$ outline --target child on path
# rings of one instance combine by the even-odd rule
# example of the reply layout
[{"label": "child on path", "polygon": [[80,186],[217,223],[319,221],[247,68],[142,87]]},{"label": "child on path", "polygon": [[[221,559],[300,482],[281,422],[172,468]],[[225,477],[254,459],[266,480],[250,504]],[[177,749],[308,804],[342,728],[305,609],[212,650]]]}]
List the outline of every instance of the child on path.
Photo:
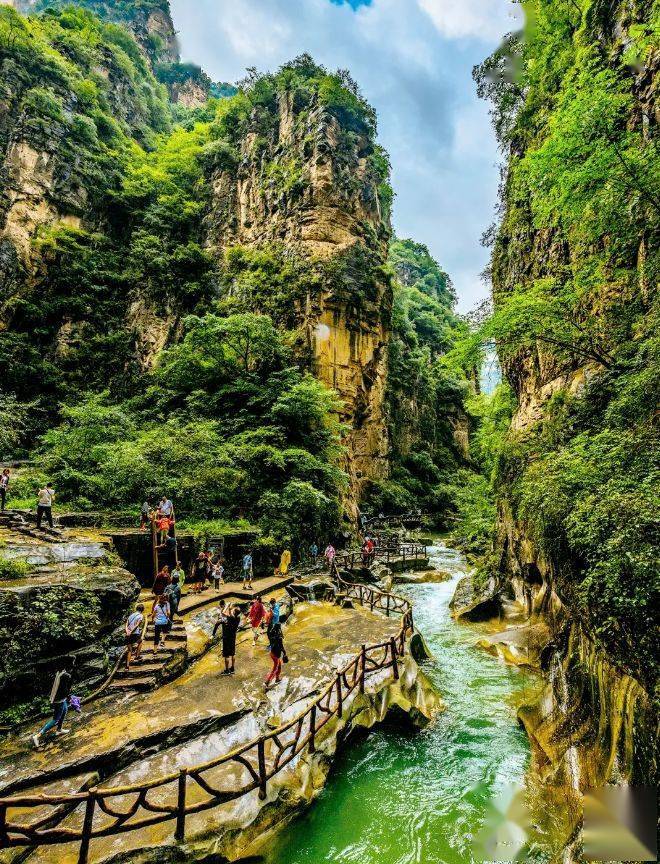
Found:
[{"label": "child on path", "polygon": [[144,604],[138,604],[135,612],[131,613],[128,618],[125,626],[126,642],[126,669],[130,670],[130,664],[132,659],[136,661],[140,659],[140,653],[141,651],[145,627],[144,608]]},{"label": "child on path", "polygon": [[278,624],[272,628],[270,639],[270,656],[273,664],[272,668],[265,681],[265,690],[268,690],[271,682],[279,683],[281,679],[282,662],[287,660],[283,639],[282,629]]},{"label": "child on path", "polygon": [[212,573],[214,582],[214,587],[216,591],[220,590],[220,586],[224,583],[223,575],[224,577],[224,568],[221,561],[219,561],[213,565],[213,569]]},{"label": "child on path", "polygon": [[214,625],[212,634],[212,638],[215,638],[217,631],[222,625],[222,619],[225,614],[226,603],[224,599],[220,599],[218,607],[216,611],[217,619]]},{"label": "child on path", "polygon": [[258,639],[260,627],[264,621],[266,613],[266,609],[262,602],[260,595],[257,595],[251,604],[248,613],[248,617],[252,629],[253,639],[253,644],[256,644]]},{"label": "child on path", "polygon": [[64,657],[61,662],[60,670],[56,673],[50,695],[50,701],[53,712],[53,717],[43,727],[39,732],[32,736],[33,745],[37,748],[41,745],[41,737],[55,729],[55,735],[62,735],[70,730],[62,728],[68,709],[68,700],[71,693],[72,683],[72,673],[75,663],[75,657]]}]

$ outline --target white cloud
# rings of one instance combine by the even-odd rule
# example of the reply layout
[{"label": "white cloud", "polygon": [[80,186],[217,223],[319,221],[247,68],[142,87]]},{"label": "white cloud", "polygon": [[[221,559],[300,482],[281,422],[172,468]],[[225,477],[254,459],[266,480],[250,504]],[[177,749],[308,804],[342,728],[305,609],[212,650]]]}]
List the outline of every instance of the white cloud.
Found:
[{"label": "white cloud", "polygon": [[513,24],[511,0],[475,0],[418,0],[420,7],[428,14],[438,31],[448,39],[469,37],[487,40],[500,38]]},{"label": "white cloud", "polygon": [[214,80],[234,81],[242,77],[246,67],[254,65],[262,71],[271,70],[306,50],[329,69],[348,68],[379,115],[379,137],[391,156],[396,197],[394,219],[397,232],[424,242],[455,281],[461,310],[468,310],[487,293],[479,279],[488,255],[479,245],[479,237],[492,218],[497,182],[495,142],[487,121],[487,107],[477,100],[471,76],[472,66],[483,59],[512,27],[508,15],[511,0],[376,0],[353,11],[348,4],[336,5],[328,0],[170,0],[185,60],[199,63]]}]

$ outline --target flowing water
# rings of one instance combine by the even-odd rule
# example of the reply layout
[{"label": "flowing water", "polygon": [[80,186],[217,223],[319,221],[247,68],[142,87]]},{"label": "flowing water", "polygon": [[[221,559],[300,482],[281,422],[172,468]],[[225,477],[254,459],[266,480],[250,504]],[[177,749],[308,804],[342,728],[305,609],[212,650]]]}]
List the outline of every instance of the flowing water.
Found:
[{"label": "flowing water", "polygon": [[[409,586],[399,590],[414,601],[416,627],[422,632],[434,656],[423,669],[439,689],[447,708],[427,730],[407,734],[381,727],[362,742],[348,747],[340,757],[321,796],[305,815],[282,831],[268,857],[268,864],[319,864],[325,862],[360,864],[450,864],[490,859],[492,855],[475,852],[475,843],[487,819],[507,832],[496,859],[541,860],[529,848],[520,850],[521,837],[511,822],[503,826],[492,806],[496,800],[510,795],[512,784],[523,784],[529,760],[529,745],[516,720],[515,707],[537,685],[533,676],[493,658],[474,646],[486,627],[454,623],[447,608],[458,580],[467,570],[463,557],[440,542],[430,549],[432,565],[453,574],[450,582]],[[500,853],[506,847],[510,855]]]}]

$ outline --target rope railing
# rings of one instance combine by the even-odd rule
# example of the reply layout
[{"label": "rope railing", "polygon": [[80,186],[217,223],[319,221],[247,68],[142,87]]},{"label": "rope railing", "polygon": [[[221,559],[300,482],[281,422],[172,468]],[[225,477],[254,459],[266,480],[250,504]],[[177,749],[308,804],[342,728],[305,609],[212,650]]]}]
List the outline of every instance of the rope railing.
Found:
[{"label": "rope railing", "polygon": [[[61,795],[28,794],[0,799],[0,848],[36,847],[72,843],[79,844],[78,863],[87,864],[91,840],[127,833],[170,821],[175,822],[174,838],[179,841],[185,840],[186,817],[223,805],[258,789],[259,799],[266,799],[269,781],[303,752],[315,753],[319,734],[333,717],[342,718],[348,700],[354,692],[364,693],[366,680],[372,675],[391,669],[394,681],[399,679],[399,658],[404,657],[407,637],[413,632],[412,604],[404,598],[366,586],[348,582],[341,577],[334,563],[332,573],[340,590],[345,596],[386,615],[401,613],[401,628],[396,636],[374,645],[362,645],[358,654],[337,672],[311,704],[298,714],[278,727],[212,760],[145,782],[119,787],[95,787],[83,792]],[[53,824],[55,813],[64,813],[69,825]],[[228,768],[230,777],[223,783],[222,770]],[[44,808],[52,808],[43,816]],[[30,810],[35,818],[30,820]]]}]

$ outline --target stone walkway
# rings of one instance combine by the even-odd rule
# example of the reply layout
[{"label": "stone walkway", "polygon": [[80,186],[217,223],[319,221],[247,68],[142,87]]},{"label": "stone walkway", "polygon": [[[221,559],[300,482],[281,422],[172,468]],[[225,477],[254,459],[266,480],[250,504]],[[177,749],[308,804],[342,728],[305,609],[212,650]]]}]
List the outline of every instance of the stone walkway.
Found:
[{"label": "stone walkway", "polygon": [[109,785],[108,777],[148,754],[227,726],[251,711],[269,709],[268,700],[276,690],[280,706],[292,704],[319,688],[337,667],[348,661],[359,649],[360,644],[379,642],[397,633],[400,626],[398,618],[388,619],[360,608],[344,609],[325,603],[300,604],[285,629],[285,642],[290,659],[282,684],[266,696],[262,683],[271,666],[264,636],[253,646],[250,632],[239,633],[236,676],[221,675],[224,667],[219,648],[211,650],[178,678],[154,691],[117,697],[105,697],[89,706],[81,716],[68,716],[66,725],[71,727],[71,734],[51,741],[39,751],[33,749],[29,737],[39,726],[9,738],[0,744],[0,794],[12,794],[19,790],[52,784],[51,793],[61,782],[70,789],[72,777],[99,771],[105,785]]}]

